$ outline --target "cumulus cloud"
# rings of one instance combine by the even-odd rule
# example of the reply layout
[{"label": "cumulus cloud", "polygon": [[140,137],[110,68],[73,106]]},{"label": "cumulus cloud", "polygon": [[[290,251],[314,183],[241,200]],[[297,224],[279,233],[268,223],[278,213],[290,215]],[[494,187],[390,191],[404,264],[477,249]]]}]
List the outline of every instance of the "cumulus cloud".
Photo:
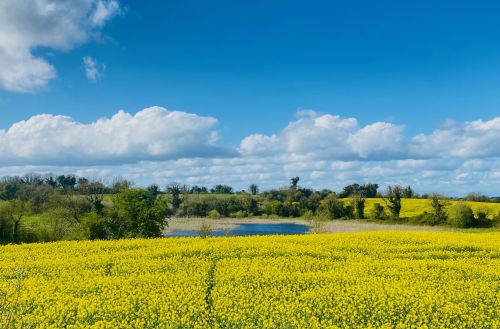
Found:
[{"label": "cumulus cloud", "polygon": [[402,133],[404,127],[384,122],[377,122],[363,127],[359,126],[358,121],[354,118],[345,118],[329,114],[320,115],[312,111],[303,111],[298,113],[297,120],[290,122],[280,133],[269,136],[257,134],[246,137],[240,144],[240,151],[247,156],[259,156],[278,152],[286,153],[295,158],[330,159],[341,160],[352,159],[391,158],[403,156],[405,141]]},{"label": "cumulus cloud", "polygon": [[81,165],[114,164],[131,163],[143,160],[162,160],[186,157],[215,157],[235,155],[235,150],[214,146],[217,136],[215,128],[218,123],[216,119],[178,111],[172,111],[159,107],[151,107],[138,112],[134,116],[121,110],[110,118],[103,118],[89,124],[80,123],[67,116],[48,115],[48,114],[34,116],[27,120],[15,123],[7,130],[0,130],[0,162],[4,164],[69,165],[67,164]]},{"label": "cumulus cloud", "polygon": [[87,56],[83,58],[83,63],[85,71],[86,76],[89,81],[95,83],[99,80],[102,74],[106,67],[105,64],[99,62],[91,57]]},{"label": "cumulus cloud", "polygon": [[33,53],[35,49],[46,48],[66,51],[89,40],[92,36],[96,36],[103,25],[121,11],[119,3],[115,0],[1,0],[0,5],[0,88],[15,92],[32,92],[44,87],[52,79],[56,78],[56,71],[53,65],[44,58]]},{"label": "cumulus cloud", "polygon": [[436,130],[430,135],[419,134],[413,138],[412,152],[417,156],[428,157],[458,157],[462,158],[473,157],[479,157],[479,158],[500,156],[500,120],[500,116],[488,121],[478,120],[465,123],[461,125],[457,124]]},{"label": "cumulus cloud", "polygon": [[256,183],[263,189],[288,185],[290,177],[299,176],[302,186],[338,190],[350,183],[376,182],[383,187],[389,184],[411,184],[419,193],[436,192],[457,196],[473,191],[497,195],[500,182],[500,151],[496,142],[500,139],[499,118],[459,123],[447,124],[429,134],[405,135],[404,127],[386,122],[374,122],[361,126],[356,118],[345,118],[328,114],[318,114],[311,111],[302,112],[281,130],[269,135],[256,134],[248,136],[241,141],[238,149],[217,145],[217,119],[183,112],[169,111],[158,106],[140,111],[134,115],[121,111],[109,118],[104,118],[89,124],[80,123],[66,116],[40,115],[14,124],[8,129],[0,131],[0,175],[34,172],[72,173],[104,177],[122,176],[134,180],[139,186],[154,183],[161,185],[174,181],[209,186],[219,183],[229,184],[238,189],[246,189],[250,183]]}]

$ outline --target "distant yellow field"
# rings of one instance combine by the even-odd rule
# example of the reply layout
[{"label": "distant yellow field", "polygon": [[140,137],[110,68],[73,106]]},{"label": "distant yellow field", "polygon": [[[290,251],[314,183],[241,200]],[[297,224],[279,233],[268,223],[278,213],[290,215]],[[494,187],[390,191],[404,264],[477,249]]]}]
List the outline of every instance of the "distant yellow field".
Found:
[{"label": "distant yellow field", "polygon": [[[425,211],[431,211],[430,200],[426,199],[403,199],[402,204],[401,217],[409,217],[416,216],[420,214]],[[478,209],[485,208],[489,208],[491,211],[490,216],[500,213],[500,203],[477,202],[463,201],[449,201],[451,205],[458,203],[464,203],[471,206],[475,213]],[[380,198],[375,198],[371,199],[367,198],[365,205],[365,210],[368,214],[372,210],[375,203],[379,203],[385,207],[386,207],[384,200]]]},{"label": "distant yellow field", "polygon": [[340,233],[327,235],[281,236],[200,239],[196,238],[67,242],[0,246],[0,327],[4,329],[27,328],[336,328],[500,328],[500,233],[401,232]]}]

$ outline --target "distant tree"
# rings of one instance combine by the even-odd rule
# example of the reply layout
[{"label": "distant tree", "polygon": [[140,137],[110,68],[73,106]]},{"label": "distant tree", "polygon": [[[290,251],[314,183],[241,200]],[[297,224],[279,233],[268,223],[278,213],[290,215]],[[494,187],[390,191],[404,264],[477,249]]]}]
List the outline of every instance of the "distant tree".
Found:
[{"label": "distant tree", "polygon": [[189,190],[189,194],[203,194],[208,193],[208,189],[206,187],[202,186],[194,185]]},{"label": "distant tree", "polygon": [[152,194],[152,195],[155,199],[160,193],[160,189],[158,185],[154,184],[153,184],[151,185],[146,189]]},{"label": "distant tree", "polygon": [[125,226],[129,235],[135,237],[157,237],[161,236],[162,230],[166,224],[169,211],[167,206],[161,198],[156,198],[151,192],[146,189],[129,189],[123,191],[117,195],[114,201],[118,216]]},{"label": "distant tree", "polygon": [[171,198],[172,207],[174,211],[178,209],[182,201],[180,196],[182,192],[182,188],[181,187],[178,183],[172,182],[167,187],[167,193],[171,195],[172,200]]},{"label": "distant tree", "polygon": [[296,176],[291,178],[291,183],[290,187],[291,189],[295,189],[295,191],[298,187],[298,183],[300,179],[298,176]]},{"label": "distant tree", "polygon": [[409,184],[408,186],[404,187],[402,191],[402,197],[405,198],[412,198],[416,195],[415,194],[413,190]]},{"label": "distant tree", "polygon": [[249,192],[253,195],[257,195],[259,190],[257,185],[255,184],[251,184],[249,187]]},{"label": "distant tree", "polygon": [[388,186],[386,194],[384,200],[391,213],[393,219],[399,219],[400,215],[401,207],[401,200],[403,193],[403,189],[402,187],[398,185],[393,185],[395,186]]},{"label": "distant tree", "polygon": [[353,212],[354,210],[352,206],[345,206],[343,201],[339,199],[334,195],[330,195],[325,199],[321,202],[321,212],[327,215],[330,219],[351,218],[353,217]]},{"label": "distant tree", "polygon": [[[50,186],[54,188],[56,187],[58,183],[57,182],[55,178],[51,175],[50,175],[45,178],[45,183]],[[81,177],[79,180],[82,179]]]},{"label": "distant tree", "polygon": [[20,243],[21,223],[22,218],[27,214],[29,208],[27,204],[17,199],[7,201],[3,202],[0,207],[0,242],[7,243]]},{"label": "distant tree", "polygon": [[379,203],[375,203],[371,213],[371,216],[373,219],[382,220],[386,218],[385,211],[384,207]]},{"label": "distant tree", "polygon": [[0,188],[0,200],[11,200],[17,197],[18,193],[21,189],[21,185],[17,182],[9,179],[6,179],[1,183]]},{"label": "distant tree", "polygon": [[64,190],[70,189],[74,189],[76,185],[77,181],[76,177],[72,175],[64,176],[66,175],[61,175],[56,177],[56,179],[58,186]]},{"label": "distant tree", "polygon": [[447,219],[448,224],[454,227],[463,228],[472,227],[474,223],[474,215],[471,207],[467,205],[462,203],[458,203],[453,205],[448,212],[448,221]]},{"label": "distant tree", "polygon": [[115,178],[109,189],[109,192],[112,194],[116,194],[120,193],[120,192],[131,188],[133,184],[132,183],[132,182],[123,178]]},{"label": "distant tree", "polygon": [[102,214],[104,208],[103,199],[106,191],[106,187],[101,181],[97,180],[92,181],[86,180],[80,180],[78,186],[78,192],[85,196],[90,204],[93,211],[99,215]]},{"label": "distant tree", "polygon": [[357,184],[354,184],[348,185],[343,188],[343,191],[339,193],[339,197],[341,198],[356,197],[356,196],[368,198],[372,198],[376,197],[378,186],[379,185],[375,184],[368,183],[366,184],[361,185]]},{"label": "distant tree", "polygon": [[357,196],[359,197],[354,197],[352,201],[352,205],[354,209],[356,218],[359,219],[364,219],[365,215],[364,216],[365,203],[365,199],[361,197]]},{"label": "distant tree", "polygon": [[483,194],[479,193],[470,193],[466,195],[465,200],[470,201],[483,202],[487,202],[489,201],[489,197]]},{"label": "distant tree", "polygon": [[448,202],[440,200],[439,195],[435,194],[431,194],[431,206],[433,209],[433,215],[435,218],[437,223],[445,223],[447,219],[447,216],[445,208],[448,206]]},{"label": "distant tree", "polygon": [[231,194],[233,193],[233,189],[231,186],[219,184],[217,185],[216,185],[209,191],[213,194]]}]

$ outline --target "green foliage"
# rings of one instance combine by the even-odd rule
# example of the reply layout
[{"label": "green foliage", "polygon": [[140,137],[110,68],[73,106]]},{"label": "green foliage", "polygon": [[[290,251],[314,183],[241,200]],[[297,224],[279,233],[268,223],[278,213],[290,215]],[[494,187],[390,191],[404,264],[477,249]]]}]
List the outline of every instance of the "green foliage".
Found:
[{"label": "green foliage", "polygon": [[401,199],[403,195],[403,189],[400,185],[396,185],[394,186],[388,186],[386,196],[385,196],[387,200],[386,204],[390,211],[391,215],[393,219],[399,219],[401,210]]},{"label": "green foliage", "polygon": [[377,194],[378,185],[376,184],[367,183],[362,185],[356,184],[352,184],[344,187],[343,191],[339,194],[339,197],[342,198],[354,197],[356,196],[370,198],[374,198],[378,195]]},{"label": "green foliage", "polygon": [[365,207],[365,199],[360,197],[356,197],[351,201],[352,205],[353,209],[354,207],[355,217],[358,219],[364,219],[365,217],[364,213]]},{"label": "green foliage", "polygon": [[387,218],[384,207],[379,203],[375,203],[370,214],[370,217],[377,220],[384,220]]},{"label": "green foliage", "polygon": [[117,195],[114,201],[115,208],[119,219],[124,225],[129,236],[134,237],[157,237],[161,236],[162,230],[165,226],[169,210],[168,206],[164,200],[155,197],[149,190],[143,189],[129,189],[123,191]]},{"label": "green foliage", "polygon": [[330,219],[354,218],[354,210],[353,206],[349,205],[345,205],[343,201],[339,199],[334,195],[330,195],[325,199],[321,203],[320,211],[324,214]]},{"label": "green foliage", "polygon": [[71,210],[67,208],[60,207],[51,209],[43,213],[39,218],[40,220],[30,226],[31,232],[36,236],[37,240],[47,242],[71,239],[75,237],[79,228],[78,222],[75,219]]},{"label": "green foliage", "polygon": [[248,189],[251,194],[253,195],[257,195],[259,191],[259,189],[257,185],[255,184],[251,184]]},{"label": "green foliage", "polygon": [[0,243],[17,243],[21,242],[22,223],[21,221],[24,216],[28,213],[29,205],[26,203],[17,199],[13,199],[0,203]]},{"label": "green foliage", "polygon": [[210,191],[211,193],[216,194],[231,194],[233,193],[233,189],[231,186],[219,184],[217,185],[215,185]]},{"label": "green foliage", "polygon": [[221,216],[217,210],[215,209],[213,209],[208,212],[208,217],[215,219],[217,219],[221,217]]},{"label": "green foliage", "polygon": [[465,204],[460,203],[452,206],[448,211],[448,218],[447,223],[453,227],[462,228],[466,228],[474,226],[474,215],[472,210],[469,206]]}]

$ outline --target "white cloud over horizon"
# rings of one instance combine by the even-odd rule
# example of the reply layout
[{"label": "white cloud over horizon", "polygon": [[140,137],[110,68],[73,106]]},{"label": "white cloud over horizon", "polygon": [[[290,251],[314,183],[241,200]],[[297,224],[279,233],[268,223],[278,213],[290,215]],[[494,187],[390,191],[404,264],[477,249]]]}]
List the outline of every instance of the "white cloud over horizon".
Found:
[{"label": "white cloud over horizon", "polygon": [[21,165],[113,165],[151,160],[164,160],[188,157],[209,157],[234,155],[235,153],[228,149],[213,145],[217,138],[217,120],[211,117],[204,117],[180,111],[172,111],[159,107],[152,107],[140,111],[133,115],[120,110],[110,118],[102,118],[89,124],[80,123],[67,116],[43,114],[34,116],[26,120],[15,123],[8,130],[0,130],[0,163],[4,165],[12,164]]},{"label": "white cloud over horizon", "polygon": [[0,68],[0,88],[14,92],[33,92],[45,87],[49,81],[57,77],[56,69],[47,59],[33,53],[36,50],[41,48],[67,51],[99,35],[99,31],[108,21],[122,11],[117,0],[2,0],[0,4]]},{"label": "white cloud over horizon", "polygon": [[241,189],[254,182],[265,188],[287,185],[290,177],[299,175],[304,186],[337,189],[354,182],[376,182],[383,186],[396,183],[413,185],[419,192],[439,192],[458,195],[473,191],[500,195],[500,123],[500,118],[448,124],[428,134],[406,135],[404,126],[382,121],[360,125],[357,119],[317,113],[312,111],[302,112],[281,130],[270,135],[254,134],[243,138],[238,147],[218,145],[217,119],[179,111],[172,111],[159,107],[151,107],[132,114],[121,111],[109,118],[103,118],[88,124],[80,123],[67,116],[40,115],[15,123],[5,130],[0,130],[0,176],[33,172],[55,172],[107,177],[124,176],[142,185],[153,183],[163,185],[173,181],[189,184],[210,185],[217,183],[226,183]]}]

